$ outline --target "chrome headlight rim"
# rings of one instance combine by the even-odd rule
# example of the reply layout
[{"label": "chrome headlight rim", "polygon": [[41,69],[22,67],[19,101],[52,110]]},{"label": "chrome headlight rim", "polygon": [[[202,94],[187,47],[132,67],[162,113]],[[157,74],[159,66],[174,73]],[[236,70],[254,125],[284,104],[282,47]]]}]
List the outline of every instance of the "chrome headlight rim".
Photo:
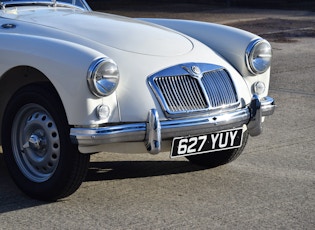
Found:
[{"label": "chrome headlight rim", "polygon": [[[116,89],[118,85],[120,76],[119,77],[119,72],[117,64],[110,58],[106,57],[102,57],[97,59],[92,62],[88,70],[87,80],[89,88],[92,94],[98,97],[105,97],[111,95]],[[105,75],[99,75],[102,73],[102,69],[104,72],[109,71],[109,74],[104,76]],[[106,64],[113,68],[106,68]]]},{"label": "chrome headlight rim", "polygon": [[[247,47],[245,56],[246,64],[248,71],[254,75],[261,74],[267,71],[270,67],[272,56],[272,49],[270,44],[267,40],[260,38],[259,38],[250,42],[250,43]],[[261,45],[266,45],[268,49],[268,53],[261,53],[257,55],[256,51]],[[258,58],[260,58],[261,62],[257,63]]]}]

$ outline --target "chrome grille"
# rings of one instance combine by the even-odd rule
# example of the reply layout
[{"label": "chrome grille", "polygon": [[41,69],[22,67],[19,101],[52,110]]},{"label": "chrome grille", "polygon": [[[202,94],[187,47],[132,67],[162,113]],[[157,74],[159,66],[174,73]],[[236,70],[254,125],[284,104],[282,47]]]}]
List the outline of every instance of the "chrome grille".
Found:
[{"label": "chrome grille", "polygon": [[238,106],[239,103],[236,91],[233,83],[227,71],[222,67],[209,64],[201,64],[198,66],[202,68],[201,74],[197,75],[190,71],[186,66],[196,67],[194,63],[189,63],[189,64],[174,66],[159,72],[149,77],[149,82],[164,110],[170,115],[178,114],[179,115],[191,114],[192,112],[196,112],[212,110],[219,110]]},{"label": "chrome grille", "polygon": [[158,77],[154,79],[154,81],[163,96],[166,103],[170,112],[187,111],[192,111],[196,110],[205,109],[208,107],[207,103],[197,79],[193,78],[188,75],[181,75],[183,76],[178,76]]},{"label": "chrome grille", "polygon": [[203,84],[209,99],[212,108],[213,107],[214,108],[223,106],[233,104],[237,102],[237,98],[235,89],[233,83],[228,74],[225,70],[221,69],[222,70],[213,71],[205,73],[202,78],[202,82]]}]

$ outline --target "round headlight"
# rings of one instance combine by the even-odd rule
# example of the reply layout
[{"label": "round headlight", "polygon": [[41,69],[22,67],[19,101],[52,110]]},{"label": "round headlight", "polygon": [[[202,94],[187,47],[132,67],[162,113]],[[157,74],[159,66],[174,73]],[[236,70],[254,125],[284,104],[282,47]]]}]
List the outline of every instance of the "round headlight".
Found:
[{"label": "round headlight", "polygon": [[107,96],[114,92],[117,87],[119,80],[119,73],[117,65],[114,61],[109,58],[102,58],[96,60],[91,64],[89,69],[88,72],[88,78],[87,78],[90,91],[96,96],[100,97]]},{"label": "round headlight", "polygon": [[265,40],[261,39],[257,39],[257,40],[252,41],[249,45],[246,50],[246,61],[247,67],[250,72],[254,74],[259,74],[263,73],[270,67],[272,56],[272,49],[270,44]]}]

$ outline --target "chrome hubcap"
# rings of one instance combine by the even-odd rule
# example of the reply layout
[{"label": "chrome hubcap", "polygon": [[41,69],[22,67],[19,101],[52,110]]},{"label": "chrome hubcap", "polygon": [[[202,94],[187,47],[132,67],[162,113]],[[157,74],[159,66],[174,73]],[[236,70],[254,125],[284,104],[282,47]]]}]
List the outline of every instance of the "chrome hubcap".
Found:
[{"label": "chrome hubcap", "polygon": [[38,136],[34,134],[32,134],[28,142],[30,147],[34,150],[39,150],[43,148],[42,143],[43,142],[41,138]]}]

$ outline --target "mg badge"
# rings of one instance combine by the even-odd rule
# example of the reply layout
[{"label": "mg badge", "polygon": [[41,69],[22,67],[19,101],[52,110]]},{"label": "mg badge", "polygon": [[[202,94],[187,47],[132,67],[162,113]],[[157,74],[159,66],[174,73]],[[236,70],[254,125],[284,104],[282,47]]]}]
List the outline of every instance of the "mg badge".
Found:
[{"label": "mg badge", "polygon": [[198,75],[201,73],[200,68],[197,66],[192,66],[191,69],[193,72],[194,73]]}]

